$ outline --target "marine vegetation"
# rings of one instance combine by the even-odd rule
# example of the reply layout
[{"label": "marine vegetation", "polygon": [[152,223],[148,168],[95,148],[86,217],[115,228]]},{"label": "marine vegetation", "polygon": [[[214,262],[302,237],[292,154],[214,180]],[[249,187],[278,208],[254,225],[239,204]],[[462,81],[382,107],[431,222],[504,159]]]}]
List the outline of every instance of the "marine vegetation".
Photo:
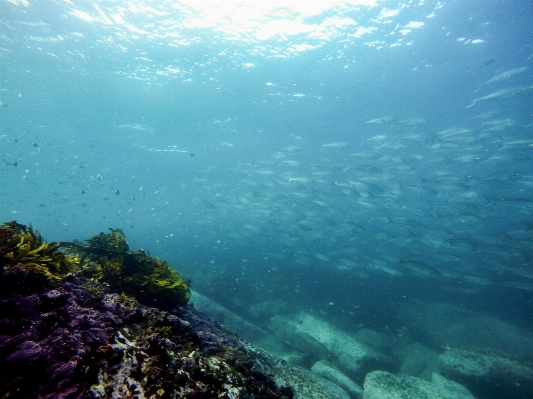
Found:
[{"label": "marine vegetation", "polygon": [[[46,243],[38,232],[34,231],[31,225],[27,226],[13,222],[7,222],[0,226],[0,272],[3,277],[0,281],[0,288],[3,292],[9,285],[10,290],[15,289],[22,292],[33,291],[41,287],[49,286],[61,280],[63,276],[78,270],[79,258],[76,254],[66,255],[57,250],[59,243]],[[15,274],[23,274],[25,277],[23,285],[12,287],[10,276]]]},{"label": "marine vegetation", "polygon": [[[190,298],[190,291],[187,284],[177,272],[173,270],[167,262],[149,256],[143,251],[130,252],[125,235],[121,229],[111,229],[109,234],[102,233],[87,240],[88,245],[67,242],[55,243],[46,243],[39,234],[31,226],[24,226],[13,221],[5,223],[0,227],[0,249],[3,255],[1,260],[2,272],[8,275],[18,271],[25,274],[25,285],[20,289],[33,290],[37,287],[43,287],[55,282],[59,282],[67,274],[78,271],[91,280],[108,285],[112,291],[131,296],[143,304],[168,310],[186,305]],[[3,279],[0,284],[9,284],[9,279]],[[97,288],[88,286],[89,289],[96,290]]]},{"label": "marine vegetation", "polygon": [[[102,234],[88,241],[88,246],[77,243],[46,243],[33,228],[11,222],[0,225],[0,398],[18,399],[37,398],[57,399],[134,398],[168,399],[181,398],[293,398],[291,389],[278,387],[274,382],[250,356],[243,344],[234,337],[227,335],[216,323],[192,307],[186,307],[189,291],[185,282],[165,262],[150,257],[142,251],[130,252],[122,232],[114,229],[109,235]],[[146,306],[151,294],[172,311],[166,311]]]},{"label": "marine vegetation", "polygon": [[107,234],[102,233],[87,240],[88,245],[64,245],[76,250],[81,255],[82,265],[82,273],[93,280],[109,285],[113,292],[122,292],[133,297],[143,304],[169,310],[186,305],[190,298],[190,291],[187,284],[177,272],[173,270],[167,262],[149,256],[143,251],[130,252],[124,233],[119,229],[110,229],[111,233]]},{"label": "marine vegetation", "polygon": [[128,251],[129,247],[124,233],[121,229],[110,229],[111,233],[107,234],[102,233],[87,240],[92,251],[97,252],[104,252],[120,254]]}]

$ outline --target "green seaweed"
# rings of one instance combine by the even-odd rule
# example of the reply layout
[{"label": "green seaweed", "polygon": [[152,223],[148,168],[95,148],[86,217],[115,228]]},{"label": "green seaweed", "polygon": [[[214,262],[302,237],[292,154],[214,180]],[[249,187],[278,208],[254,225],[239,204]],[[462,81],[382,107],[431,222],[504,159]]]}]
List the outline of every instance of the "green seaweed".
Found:
[{"label": "green seaweed", "polygon": [[103,292],[99,285],[97,285],[93,283],[87,283],[84,285],[87,290],[88,291],[95,297],[102,296]]},{"label": "green seaweed", "polygon": [[130,252],[124,233],[118,229],[110,229],[111,233],[107,234],[102,233],[87,240],[89,246],[80,248],[85,255],[82,270],[84,275],[96,281],[107,284],[114,292],[120,292],[133,297],[141,303],[163,309],[173,309],[187,304],[190,298],[190,291],[187,284],[176,271],[172,269],[168,263],[156,258],[151,257],[143,251]]},{"label": "green seaweed", "polygon": [[117,296],[117,302],[121,303],[122,304],[126,307],[128,308],[132,308],[138,304],[137,300],[133,297],[128,296],[123,292]]},{"label": "green seaweed", "polygon": [[89,244],[90,249],[94,252],[107,252],[112,254],[115,253],[119,254],[127,252],[129,248],[124,232],[120,229],[110,229],[111,233],[107,234],[102,233],[87,240]]},{"label": "green seaweed", "polygon": [[[21,291],[34,291],[57,282],[67,275],[79,269],[79,258],[76,254],[72,255],[66,255],[58,251],[59,243],[46,243],[37,231],[33,230],[32,225],[26,226],[12,221],[4,223],[0,227],[0,267],[6,274],[18,267],[27,273],[24,287],[16,287]],[[0,284],[9,289],[9,279],[2,279]]]},{"label": "green seaweed", "polygon": [[145,328],[144,328],[142,332],[142,336],[147,337],[153,334],[157,334],[162,337],[167,338],[172,338],[172,327],[170,326],[149,326]]},{"label": "green seaweed", "polygon": [[[186,305],[190,298],[190,291],[187,284],[177,272],[173,270],[167,262],[151,257],[143,251],[130,252],[124,231],[117,229],[109,229],[110,233],[106,234],[102,233],[87,240],[87,245],[67,242],[57,243],[46,243],[37,231],[33,230],[32,225],[26,226],[13,221],[0,225],[0,269],[7,273],[17,267],[21,268],[27,273],[24,290],[30,291],[61,281],[64,276],[74,272],[79,272],[96,283],[107,285],[112,291],[123,293],[126,302],[131,303],[130,297],[143,304],[169,310]],[[86,286],[88,290],[95,295],[99,294],[98,284]],[[0,282],[0,288],[9,282],[3,278]]]}]

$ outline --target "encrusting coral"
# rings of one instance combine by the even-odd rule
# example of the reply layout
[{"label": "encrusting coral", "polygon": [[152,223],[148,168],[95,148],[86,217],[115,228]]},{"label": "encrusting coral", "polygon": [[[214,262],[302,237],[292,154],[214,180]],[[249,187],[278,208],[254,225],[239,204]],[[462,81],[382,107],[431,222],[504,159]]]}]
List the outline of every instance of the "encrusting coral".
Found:
[{"label": "encrusting coral", "polygon": [[[277,387],[252,359],[241,342],[223,332],[217,324],[191,307],[182,307],[188,300],[186,283],[164,262],[151,258],[143,252],[130,252],[122,232],[113,229],[110,235],[99,235],[97,241],[91,239],[88,246],[60,243],[68,248],[62,252],[56,243],[48,244],[31,228],[10,221],[0,227],[0,398],[41,398],[45,399],[80,398],[292,398],[291,389]],[[163,293],[160,301],[168,306],[169,311],[148,307],[143,301],[149,293]],[[126,290],[126,283],[118,283],[112,278],[118,274],[134,282],[134,288]],[[173,300],[168,293],[177,292],[179,299]],[[104,260],[112,264],[107,266],[97,263]]]}]

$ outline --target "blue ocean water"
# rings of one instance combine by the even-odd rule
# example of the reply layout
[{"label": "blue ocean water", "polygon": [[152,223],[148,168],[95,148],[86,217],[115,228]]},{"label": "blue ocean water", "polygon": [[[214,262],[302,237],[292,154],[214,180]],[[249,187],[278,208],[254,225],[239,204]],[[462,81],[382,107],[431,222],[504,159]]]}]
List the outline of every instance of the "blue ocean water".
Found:
[{"label": "blue ocean water", "polygon": [[[532,6],[529,0],[422,1],[280,2],[44,1],[14,0],[1,2],[0,158],[0,219],[31,223],[48,241],[84,240],[112,227],[124,230],[133,249],[141,248],[167,261],[191,281],[193,288],[259,324],[266,325],[271,314],[254,312],[252,306],[276,302],[275,313],[311,312],[351,334],[366,328],[434,346],[469,347],[465,341],[434,337],[422,309],[443,305],[467,309],[532,332],[533,290],[533,43],[531,39]],[[533,360],[532,340],[524,351],[526,360]]]}]

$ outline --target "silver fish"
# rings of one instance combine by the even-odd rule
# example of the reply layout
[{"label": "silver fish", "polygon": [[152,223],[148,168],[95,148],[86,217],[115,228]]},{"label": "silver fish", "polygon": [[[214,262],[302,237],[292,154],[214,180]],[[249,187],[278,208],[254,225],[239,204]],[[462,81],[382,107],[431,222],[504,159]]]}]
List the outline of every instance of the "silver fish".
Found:
[{"label": "silver fish", "polygon": [[516,88],[506,89],[499,90],[490,94],[486,96],[475,99],[473,101],[467,108],[474,106],[477,102],[491,100],[507,100],[527,95],[533,94],[533,84],[528,86],[520,87]]},{"label": "silver fish", "polygon": [[348,146],[348,144],[344,142],[332,142],[334,143],[324,144],[323,147],[336,148],[343,148]]},{"label": "silver fish", "polygon": [[485,84],[489,84],[495,82],[506,80],[512,77],[522,73],[526,71],[529,67],[521,67],[517,68],[514,68],[501,73],[495,76],[489,80],[484,83]]},{"label": "silver fish", "polygon": [[395,119],[391,116],[385,116],[383,117],[375,118],[362,123],[363,124],[374,124],[376,125],[389,123],[393,121]]}]

